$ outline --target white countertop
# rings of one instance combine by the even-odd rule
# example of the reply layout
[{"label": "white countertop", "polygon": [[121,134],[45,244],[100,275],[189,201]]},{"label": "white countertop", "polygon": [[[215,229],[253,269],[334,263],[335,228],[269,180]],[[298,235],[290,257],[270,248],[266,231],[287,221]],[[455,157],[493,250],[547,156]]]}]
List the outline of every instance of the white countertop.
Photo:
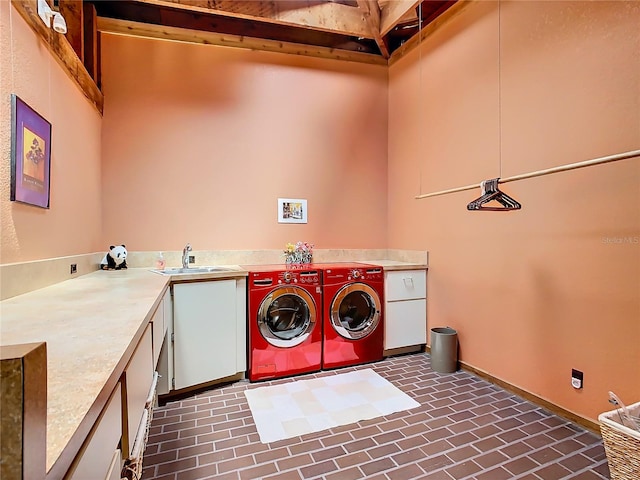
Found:
[{"label": "white countertop", "polygon": [[115,386],[125,366],[170,281],[234,277],[247,275],[239,266],[237,271],[182,275],[172,277],[155,273],[143,268],[105,271],[101,270],[5,300],[0,303],[0,345],[7,345],[46,341],[47,355],[47,437],[46,468],[49,473],[66,448],[64,463],[70,460],[65,457],[77,454],[78,442],[82,441],[104,405],[96,404],[104,389],[108,394]]}]

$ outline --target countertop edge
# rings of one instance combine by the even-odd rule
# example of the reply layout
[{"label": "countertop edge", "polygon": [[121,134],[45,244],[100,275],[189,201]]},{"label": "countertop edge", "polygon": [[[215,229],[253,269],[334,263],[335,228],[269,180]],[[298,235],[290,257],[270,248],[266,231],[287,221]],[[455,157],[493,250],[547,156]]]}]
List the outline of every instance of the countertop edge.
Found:
[{"label": "countertop edge", "polygon": [[428,265],[423,263],[418,263],[406,262],[390,260],[374,260],[372,261],[367,261],[366,263],[382,267],[384,271],[391,271],[414,270],[428,270]]}]

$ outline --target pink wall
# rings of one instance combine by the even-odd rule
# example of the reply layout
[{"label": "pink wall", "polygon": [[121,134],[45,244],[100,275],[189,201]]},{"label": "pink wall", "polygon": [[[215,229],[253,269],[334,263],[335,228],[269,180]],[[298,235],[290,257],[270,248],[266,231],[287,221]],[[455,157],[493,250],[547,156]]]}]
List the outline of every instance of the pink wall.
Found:
[{"label": "pink wall", "polygon": [[[0,1],[0,32],[2,48],[0,52],[0,109],[2,120],[0,127],[0,208],[1,215],[0,263],[10,263],[94,252],[101,248],[100,165],[100,141],[101,117],[48,51],[46,45],[36,36],[9,2]],[[13,92],[52,123],[51,180],[50,210],[10,201],[11,115],[11,96]]]},{"label": "pink wall", "polygon": [[[524,204],[521,211],[505,213],[468,212],[465,204],[480,196],[480,189],[419,200],[414,195],[476,183],[488,178],[509,176],[640,148],[640,4],[632,2],[503,2],[499,11],[497,2],[474,2],[461,14],[389,70],[389,248],[426,249],[430,251],[428,326],[451,326],[459,331],[461,360],[593,421],[600,412],[611,409],[606,392],[612,390],[628,403],[640,401],[640,158],[505,184],[502,189]],[[576,392],[570,385],[571,368],[585,371],[585,389]]]},{"label": "pink wall", "polygon": [[[102,139],[104,244],[125,243],[130,250],[179,250],[188,241],[198,250],[229,249],[279,249],[287,242],[302,240],[314,243],[317,248],[382,248],[386,247],[387,68],[270,53],[106,35],[102,37],[102,65],[105,106]],[[308,199],[308,224],[277,224],[277,201],[278,197]]]}]

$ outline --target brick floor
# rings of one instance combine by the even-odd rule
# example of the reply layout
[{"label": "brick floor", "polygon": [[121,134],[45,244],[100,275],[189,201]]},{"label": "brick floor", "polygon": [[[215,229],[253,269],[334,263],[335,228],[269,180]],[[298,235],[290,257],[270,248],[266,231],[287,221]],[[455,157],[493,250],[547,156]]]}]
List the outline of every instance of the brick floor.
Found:
[{"label": "brick floor", "polygon": [[402,480],[415,479],[476,480],[526,479],[531,480],[572,479],[609,479],[606,457],[600,437],[525,400],[464,371],[442,375],[431,370],[428,354],[414,354],[386,359],[378,363],[307,375],[301,378],[336,374],[363,368],[371,368],[421,404],[418,408],[269,444],[261,443],[243,391],[250,388],[296,380],[291,378],[253,384],[243,381],[211,390],[155,409],[144,461],[143,480],[255,479]]}]

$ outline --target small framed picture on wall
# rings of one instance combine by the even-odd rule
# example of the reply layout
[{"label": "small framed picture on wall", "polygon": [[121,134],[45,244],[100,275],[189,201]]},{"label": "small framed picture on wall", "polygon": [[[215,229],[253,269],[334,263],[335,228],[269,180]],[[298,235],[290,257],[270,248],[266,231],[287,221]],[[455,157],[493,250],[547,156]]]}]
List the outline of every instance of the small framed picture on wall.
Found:
[{"label": "small framed picture on wall", "polygon": [[24,203],[48,209],[50,205],[50,171],[51,149],[51,124],[16,95],[12,93],[11,158],[11,183],[10,200]]},{"label": "small framed picture on wall", "polygon": [[278,198],[278,223],[307,223],[307,199]]}]

